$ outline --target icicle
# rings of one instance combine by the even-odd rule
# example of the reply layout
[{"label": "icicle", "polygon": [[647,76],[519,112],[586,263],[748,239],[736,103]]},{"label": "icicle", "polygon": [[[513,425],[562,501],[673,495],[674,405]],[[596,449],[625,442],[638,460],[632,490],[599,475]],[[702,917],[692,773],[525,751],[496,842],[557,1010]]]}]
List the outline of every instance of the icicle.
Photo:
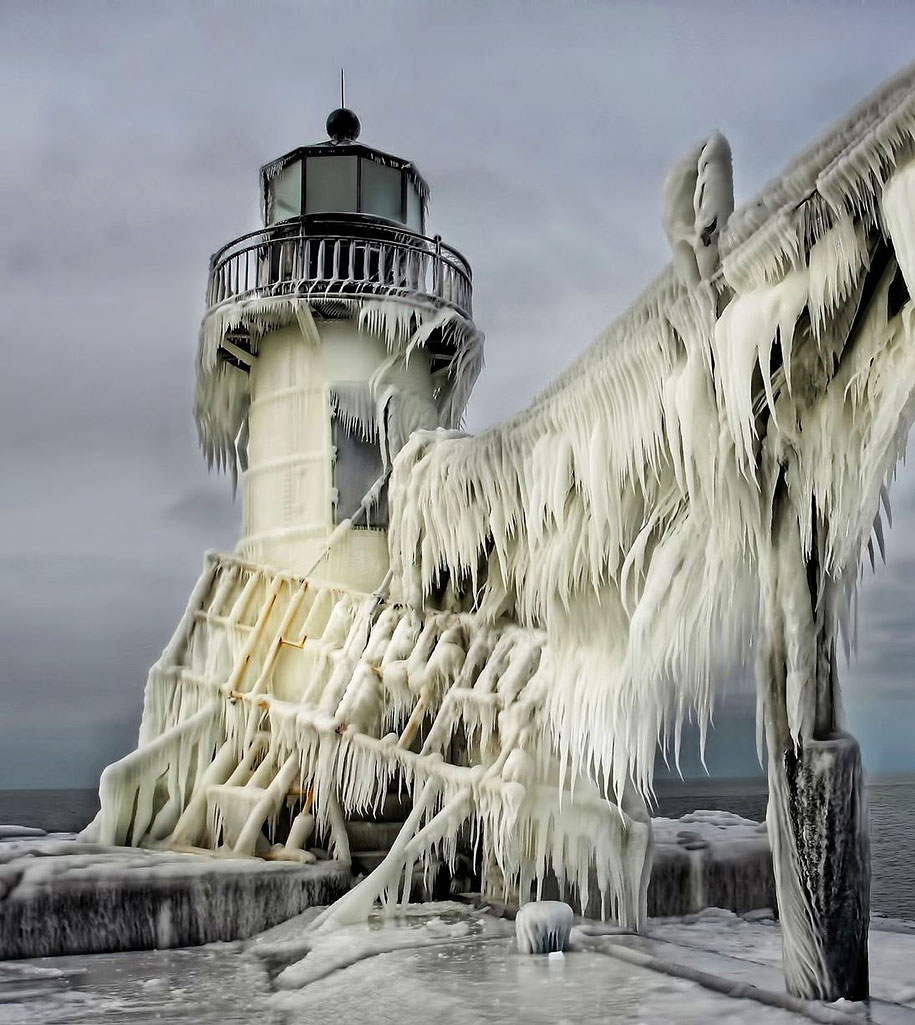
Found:
[{"label": "icicle", "polygon": [[[320,337],[311,312],[313,306],[321,307],[328,304],[302,297],[258,296],[235,302],[226,302],[209,311],[200,329],[197,359],[197,375],[194,411],[201,445],[209,467],[236,475],[238,463],[245,464],[247,439],[244,428],[249,402],[248,374],[219,358],[222,342],[231,331],[245,331],[255,352],[260,339],[267,333],[294,324],[300,328],[305,345],[319,345]],[[473,324],[454,310],[389,299],[354,299],[342,297],[331,302],[334,312],[348,314],[356,320],[360,329],[382,338],[392,355],[405,362],[415,350],[425,348],[433,338],[445,338],[454,353],[443,375],[437,376],[436,411],[433,422],[457,428],[483,362],[483,337]],[[365,414],[345,382],[335,388],[334,402],[338,402],[346,420],[361,430],[370,429],[371,418]],[[429,426],[429,416],[423,412],[423,425]]]}]

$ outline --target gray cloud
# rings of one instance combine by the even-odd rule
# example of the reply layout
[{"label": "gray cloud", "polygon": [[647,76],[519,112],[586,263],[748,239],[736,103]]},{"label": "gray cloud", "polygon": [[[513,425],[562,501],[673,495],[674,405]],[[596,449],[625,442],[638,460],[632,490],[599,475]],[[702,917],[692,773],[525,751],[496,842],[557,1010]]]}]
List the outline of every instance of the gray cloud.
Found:
[{"label": "gray cloud", "polygon": [[[3,482],[0,594],[0,786],[92,784],[100,766],[133,746],[146,671],[177,620],[206,548],[232,548],[239,519],[226,480],[206,477],[190,416],[194,348],[210,251],[257,224],[257,167],[296,144],[321,137],[342,63],[367,141],[415,159],[433,186],[432,225],[473,261],[477,319],[488,335],[488,365],[469,408],[469,426],[475,430],[518,409],[627,304],[667,260],[657,198],[665,169],[690,143],[718,126],[732,139],[738,194],[745,200],[812,138],[911,57],[915,9],[894,3],[524,3],[476,4],[318,2],[8,3],[0,5],[0,226],[0,280],[3,284],[0,477]],[[901,738],[915,715],[906,669],[912,657],[914,476],[900,479],[889,567],[863,586],[861,658],[846,674],[849,710],[875,764],[887,769],[914,762]]]}]

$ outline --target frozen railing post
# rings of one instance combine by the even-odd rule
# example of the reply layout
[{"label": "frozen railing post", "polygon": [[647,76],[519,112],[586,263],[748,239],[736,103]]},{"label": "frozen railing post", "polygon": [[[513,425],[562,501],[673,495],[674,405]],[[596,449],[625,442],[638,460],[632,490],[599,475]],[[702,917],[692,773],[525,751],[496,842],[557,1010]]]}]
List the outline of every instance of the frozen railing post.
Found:
[{"label": "frozen railing post", "polygon": [[[769,755],[769,829],[782,929],[786,983],[800,998],[863,1000],[868,996],[869,843],[860,754],[856,740],[842,730],[836,662],[837,617],[856,581],[864,528],[866,540],[882,483],[912,422],[903,411],[908,400],[875,385],[883,371],[874,364],[910,327],[889,300],[890,284],[905,266],[912,214],[896,227],[885,197],[899,186],[868,184],[884,206],[886,225],[862,225],[849,216],[846,192],[829,200],[826,174],[812,169],[816,182],[779,221],[770,210],[771,224],[791,225],[793,255],[766,266],[767,251],[781,259],[769,221],[757,220],[746,235],[727,221],[732,211],[730,150],[717,132],[673,167],[664,184],[663,220],[680,282],[714,311],[712,383],[738,457],[724,477],[743,475],[766,499],[753,543],[762,612],[757,648],[757,684]],[[855,150],[861,168],[861,145],[843,129],[814,151],[818,169],[829,147]],[[904,108],[871,139],[898,138]],[[894,424],[884,436],[875,430],[869,416]],[[723,261],[718,257],[721,229],[728,224]],[[879,510],[873,527],[882,545]],[[759,384],[744,374],[759,373]],[[748,351],[751,358],[734,373]]]}]

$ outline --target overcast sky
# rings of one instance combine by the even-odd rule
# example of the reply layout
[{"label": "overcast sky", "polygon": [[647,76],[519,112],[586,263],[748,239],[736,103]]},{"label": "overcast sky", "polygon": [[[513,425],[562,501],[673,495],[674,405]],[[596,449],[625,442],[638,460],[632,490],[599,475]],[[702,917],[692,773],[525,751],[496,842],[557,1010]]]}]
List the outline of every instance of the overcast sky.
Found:
[{"label": "overcast sky", "polygon": [[[296,145],[323,139],[326,114],[336,105],[338,68],[347,68],[348,101],[363,121],[363,141],[415,160],[432,186],[430,227],[464,252],[474,266],[476,319],[487,335],[487,365],[469,409],[468,426],[478,429],[517,410],[626,306],[668,259],[659,219],[659,191],[667,165],[716,127],[732,141],[738,203],[746,200],[802,147],[915,54],[915,5],[900,3],[679,3],[418,3],[0,2],[0,352],[2,527],[0,538],[0,787],[93,786],[102,766],[134,747],[146,674],[179,618],[206,548],[232,549],[240,516],[226,479],[208,476],[197,448],[191,413],[194,353],[210,252],[258,224],[258,166]],[[915,472],[903,471],[895,491],[896,525],[888,540],[889,564],[863,586],[860,657],[843,675],[850,722],[872,772],[914,769]],[[725,706],[711,755],[714,772],[749,772],[750,700],[737,696]]]}]

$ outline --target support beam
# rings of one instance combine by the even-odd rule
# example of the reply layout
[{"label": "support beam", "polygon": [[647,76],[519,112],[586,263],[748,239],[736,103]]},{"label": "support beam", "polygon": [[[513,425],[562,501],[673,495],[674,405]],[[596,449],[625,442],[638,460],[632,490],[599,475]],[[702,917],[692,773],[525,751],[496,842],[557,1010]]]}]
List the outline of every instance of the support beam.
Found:
[{"label": "support beam", "polygon": [[235,344],[227,338],[223,338],[220,347],[236,361],[245,365],[245,367],[249,367],[253,365],[256,357],[246,350]]}]

